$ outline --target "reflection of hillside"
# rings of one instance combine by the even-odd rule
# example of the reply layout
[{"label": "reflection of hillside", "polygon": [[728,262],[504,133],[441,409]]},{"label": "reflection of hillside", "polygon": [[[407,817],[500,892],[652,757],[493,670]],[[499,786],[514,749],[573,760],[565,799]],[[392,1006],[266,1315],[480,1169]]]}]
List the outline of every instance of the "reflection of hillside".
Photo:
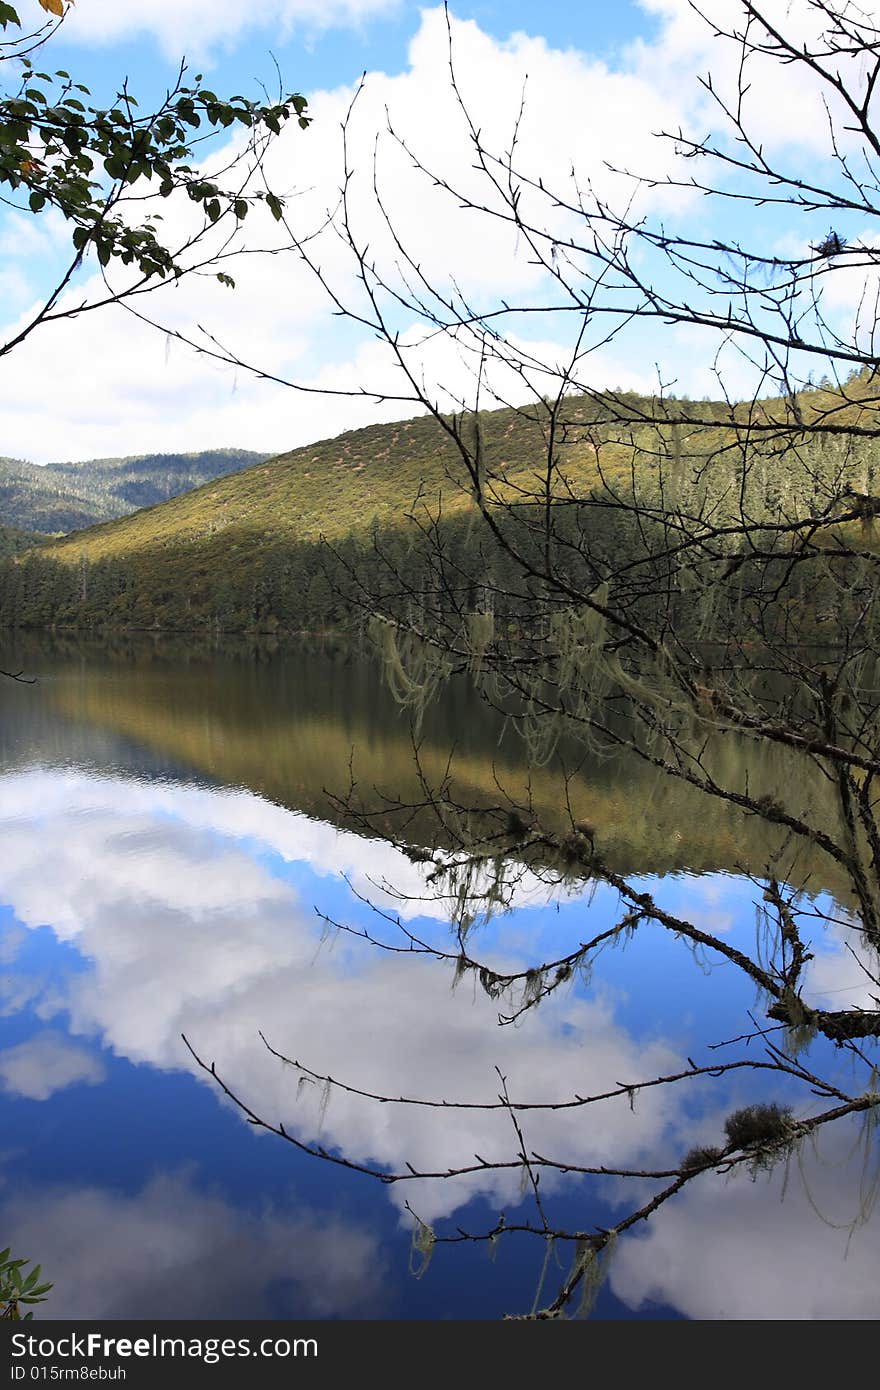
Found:
[{"label": "reflection of hillside", "polygon": [[[423,800],[408,727],[368,663],[305,653],[265,663],[215,661],[182,665],[147,662],[63,664],[44,688],[52,708],[76,722],[134,741],[155,755],[229,784],[243,786],[291,808],[344,825],[345,816],[330,798],[348,788],[352,767],[363,798],[377,804],[373,787],[408,804]],[[744,869],[760,876],[773,852],[783,849],[782,869],[803,880],[809,870],[811,890],[838,888],[834,867],[823,858],[807,865],[770,825],[653,770],[641,760],[631,757],[594,761],[572,778],[569,789],[572,813],[596,826],[596,845],[617,871],[647,873]],[[499,804],[499,785],[514,798],[530,797],[542,824],[557,831],[569,823],[562,778],[552,767],[528,770],[510,733],[499,745],[500,723],[461,686],[449,690],[428,714],[420,746],[421,770],[430,785],[440,785],[453,747],[453,793],[462,804]],[[745,744],[727,734],[712,752],[712,770],[720,784],[770,798],[784,785],[791,804],[828,828],[828,810],[808,806],[816,788],[794,756],[780,749],[747,770]],[[425,812],[407,820],[406,838],[423,844],[444,839],[432,814]],[[799,808],[792,793],[800,776],[805,789]]]}]

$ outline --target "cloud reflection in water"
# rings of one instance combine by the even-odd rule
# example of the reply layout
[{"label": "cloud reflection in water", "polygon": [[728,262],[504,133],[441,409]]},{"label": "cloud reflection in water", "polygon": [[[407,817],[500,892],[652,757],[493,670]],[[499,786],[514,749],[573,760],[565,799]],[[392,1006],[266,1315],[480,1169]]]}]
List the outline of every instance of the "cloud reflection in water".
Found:
[{"label": "cloud reflection in water", "polygon": [[[685,1035],[636,1035],[621,1022],[626,995],[597,973],[595,988],[560,992],[517,1027],[497,1028],[498,1005],[466,981],[453,993],[447,965],[384,954],[347,938],[323,947],[313,905],[324,892],[345,903],[350,920],[366,913],[338,881],[344,871],[357,889],[389,905],[375,884],[384,880],[414,894],[423,886],[419,870],[393,849],[283,810],[247,792],[31,768],[0,782],[0,819],[7,848],[1,894],[25,928],[48,926],[85,964],[36,1006],[40,1015],[70,1016],[69,1073],[57,1052],[42,1089],[99,1079],[87,1039],[132,1062],[166,1070],[196,1070],[179,1038],[183,1031],[255,1111],[360,1163],[438,1169],[483,1157],[510,1157],[515,1147],[507,1114],[378,1105],[334,1090],[325,1114],[319,1087],[306,1083],[265,1052],[256,1030],[287,1054],[351,1083],[389,1094],[475,1101],[495,1099],[500,1068],[515,1099],[564,1099],[682,1068],[687,1052]],[[764,1214],[768,1193],[740,1180],[725,1186],[701,1181],[653,1223],[648,1238],[623,1243],[614,1292],[632,1307],[657,1296],[692,1316],[747,1316],[755,1298],[728,1298],[732,1269],[759,1263],[766,1307],[790,1308],[771,1291],[785,1285],[795,1249],[821,1263],[830,1231],[789,1199],[782,1224],[798,1232],[778,1247]],[[710,1082],[643,1093],[634,1107],[619,1099],[582,1111],[532,1113],[523,1120],[529,1147],[576,1163],[645,1166],[676,1161],[692,1143],[718,1133],[723,1115]],[[221,1264],[217,1245],[198,1241],[212,1223],[236,1247],[260,1240],[241,1213],[224,1216],[179,1177],[165,1177],[127,1199],[92,1189],[41,1194],[39,1212],[54,1211],[58,1230],[80,1230],[86,1218],[109,1235],[96,1269],[127,1262],[141,1226],[168,1223],[212,1270]],[[451,1183],[414,1182],[381,1190],[378,1200],[412,1204],[425,1221],[450,1217],[480,1194],[498,1209],[518,1201],[519,1174],[478,1173]],[[487,935],[486,953],[497,968],[520,969],[534,961],[516,917]],[[0,1075],[25,1095],[39,1096],[25,1065],[56,1032],[36,1036],[0,1055]],[[615,902],[598,894],[587,930],[578,900],[563,904],[559,929],[586,935],[611,922]],[[113,1279],[102,1272],[83,1294],[88,1315],[113,1315]],[[846,1291],[851,1275],[864,1278],[862,1264],[839,1266],[835,1297],[856,1317],[865,1300]],[[635,952],[625,994],[656,990],[657,982]],[[49,1234],[33,1212],[18,1219],[22,1237],[35,1250]],[[716,884],[693,881],[707,913],[721,911]],[[220,1275],[206,1284],[214,1316],[230,1294]],[[838,989],[842,966],[832,949],[816,958]],[[427,904],[393,904],[413,922],[441,911]],[[137,1296],[158,1309],[160,1283],[147,1279]],[[266,1285],[284,1273],[268,1245]],[[533,882],[525,891],[532,903],[547,901],[546,888]],[[300,1241],[317,1241],[317,1229],[305,1215]],[[191,1224],[174,1225],[187,1190]],[[620,1195],[610,1178],[602,1186],[611,1207]],[[355,1260],[367,1258],[368,1237],[361,1232]],[[562,1181],[549,1173],[543,1181],[551,1197]],[[355,1308],[342,1290],[336,1311]],[[191,1258],[177,1245],[179,1269]]]}]

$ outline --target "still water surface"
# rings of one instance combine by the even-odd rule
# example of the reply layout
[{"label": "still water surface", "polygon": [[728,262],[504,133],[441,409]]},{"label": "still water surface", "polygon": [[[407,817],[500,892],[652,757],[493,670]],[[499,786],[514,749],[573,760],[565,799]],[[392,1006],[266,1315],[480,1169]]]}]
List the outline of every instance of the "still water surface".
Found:
[{"label": "still water surface", "polygon": [[[439,1230],[481,1230],[530,1212],[517,1173],[388,1185],[315,1159],[249,1125],[187,1053],[182,1033],[257,1113],[351,1161],[389,1169],[439,1169],[516,1152],[506,1113],[382,1105],[307,1082],[267,1052],[260,1038],[319,1072],[383,1094],[475,1101],[496,1099],[501,1069],[514,1099],[566,1099],[718,1058],[708,1046],[742,1032],[755,992],[731,966],[701,961],[671,936],[647,928],[510,1027],[498,1026],[499,1002],[434,958],[382,952],[349,934],[328,936],[321,914],[391,939],[371,902],[444,950],[451,950],[448,905],[432,900],[423,869],[381,838],[355,833],[332,796],[357,781],[412,800],[417,786],[408,727],[366,662],[337,654],[194,653],[169,643],[67,644],[44,638],[0,652],[0,665],[34,671],[38,685],[0,685],[0,829],[0,1244],[41,1263],[54,1285],[44,1316],[89,1318],[242,1317],[492,1318],[531,1309],[545,1251],[529,1236],[483,1246],[439,1246],[421,1279],[410,1274],[411,1208]],[[876,1219],[849,1230],[866,1199],[857,1129],[829,1129],[787,1172],[701,1177],[616,1250],[594,1317],[876,1317],[880,1251]],[[580,768],[571,793],[615,867],[643,881],[664,905],[751,951],[765,833],[726,807],[695,805],[639,768],[602,762]],[[536,1112],[524,1119],[529,1147],[582,1165],[673,1167],[694,1143],[719,1142],[724,1116],[740,1103],[785,1097],[784,1088],[737,1074],[573,1112]],[[480,956],[508,973],[559,956],[619,917],[616,893],[545,884],[525,876],[513,910],[478,927]],[[515,741],[460,687],[430,712],[420,749],[423,773],[439,777],[455,744],[455,776],[464,796],[524,787],[529,775]],[[544,1178],[552,1215],[576,1230],[612,1223],[633,1201],[619,1180]],[[834,1008],[871,1001],[842,929],[813,945],[811,989]],[[559,815],[559,780],[551,769],[534,769],[530,791],[543,816]],[[408,827],[411,844],[443,842],[425,817]]]}]

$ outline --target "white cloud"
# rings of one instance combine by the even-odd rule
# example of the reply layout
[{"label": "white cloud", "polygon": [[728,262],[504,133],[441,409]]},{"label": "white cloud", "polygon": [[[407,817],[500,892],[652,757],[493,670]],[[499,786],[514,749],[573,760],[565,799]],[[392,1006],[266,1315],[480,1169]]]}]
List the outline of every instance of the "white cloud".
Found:
[{"label": "white cloud", "polygon": [[82,1045],[71,1041],[59,1032],[47,1029],[22,1043],[0,1052],[0,1078],[6,1090],[27,1098],[43,1101],[59,1091],[77,1083],[98,1084],[104,1079],[105,1069],[100,1059]]},{"label": "white cloud", "polygon": [[27,939],[21,928],[13,926],[4,928],[0,941],[0,965],[10,964],[16,957],[21,947]]},{"label": "white cloud", "polygon": [[880,1255],[876,1214],[850,1235],[851,1224],[865,1212],[861,1165],[866,1156],[864,1145],[854,1145],[851,1132],[821,1135],[818,1154],[807,1145],[787,1179],[782,1163],[769,1178],[760,1174],[754,1183],[742,1169],[726,1181],[711,1175],[697,1179],[651,1221],[645,1235],[622,1244],[611,1266],[610,1279],[614,1293],[635,1310],[657,1300],[695,1319],[876,1319]]},{"label": "white cloud", "polygon": [[816,1001],[819,1006],[832,1010],[861,1008],[869,1011],[877,1007],[878,986],[876,982],[877,966],[876,955],[867,947],[861,932],[857,927],[837,922],[824,930],[820,941],[811,943],[812,957],[806,964],[804,987],[805,996]]},{"label": "white cloud", "polygon": [[[448,921],[448,908],[435,891],[426,894],[425,867],[415,865],[386,841],[371,840],[277,805],[247,791],[206,789],[169,783],[91,777],[74,770],[61,773],[34,769],[5,777],[0,784],[0,819],[11,855],[1,880],[14,899],[18,918],[32,928],[50,922],[59,938],[74,941],[92,917],[92,905],[99,902],[108,907],[135,894],[150,912],[239,913],[251,907],[299,910],[294,888],[268,874],[250,857],[248,841],[257,841],[287,862],[303,862],[321,876],[345,875],[358,893],[408,920],[418,916]],[[525,872],[515,888],[514,905],[548,902],[561,894],[539,878]],[[42,845],[30,834],[35,823],[53,827],[52,865],[46,864]],[[205,882],[200,869],[206,860],[212,863],[211,882]],[[382,883],[395,885],[394,895],[382,890]],[[223,840],[223,855],[217,855],[217,836]],[[162,874],[155,874],[156,858],[161,858]]]},{"label": "white cloud", "polygon": [[[349,1157],[394,1168],[469,1163],[474,1152],[509,1157],[513,1143],[506,1113],[382,1106],[335,1091],[322,1118],[320,1088],[308,1083],[300,1095],[295,1074],[267,1054],[257,1035],[261,1027],[276,1047],[353,1084],[400,1094],[475,1101],[496,1098],[498,1065],[518,1098],[559,1098],[677,1069],[682,1059],[659,1038],[639,1045],[629,1038],[601,993],[557,995],[518,1028],[497,1028],[498,1004],[467,979],[451,992],[451,971],[431,960],[403,958],[341,940],[318,951],[319,925],[313,911],[254,854],[254,845],[331,868],[354,864],[393,881],[411,865],[385,847],[338,834],[246,795],[59,775],[16,776],[3,781],[0,810],[6,853],[0,893],[27,927],[47,923],[89,963],[70,977],[62,1004],[69,1012],[73,1034],[95,1037],[119,1055],[161,1068],[197,1070],[180,1039],[182,1032],[256,1110],[302,1137],[338,1147]],[[538,1112],[526,1121],[529,1141],[538,1151],[595,1163],[655,1157],[681,1119],[678,1096],[651,1091],[631,1111],[626,1097],[591,1109],[589,1124],[581,1112]],[[425,1220],[448,1214],[479,1192],[502,1204],[517,1199],[519,1174],[486,1173],[453,1183],[389,1189],[389,1197],[401,1207],[408,1196]],[[490,954],[491,964],[522,969],[528,962],[507,944]]]},{"label": "white cloud", "polygon": [[400,0],[153,0],[147,5],[118,4],[111,0],[81,0],[67,17],[64,37],[84,42],[104,44],[145,35],[155,36],[170,59],[178,59],[183,52],[204,59],[218,44],[228,48],[248,31],[263,29],[285,38],[298,29],[312,32],[341,27],[357,27],[369,20],[395,11]]},{"label": "white cloud", "polygon": [[744,903],[748,904],[751,894],[751,885],[726,874],[721,874],[704,877],[688,874],[678,874],[675,884],[685,886],[687,897],[686,919],[698,928],[712,935],[722,937],[734,929],[742,919]]},{"label": "white cloud", "polygon": [[[303,394],[213,364],[116,310],[44,328],[4,360],[4,450],[40,461],[233,444],[280,451],[363,424],[413,414],[409,401],[373,402],[371,392],[412,395],[389,350],[332,316],[321,288],[295,255],[286,254],[225,264],[239,283],[234,293],[194,276],[137,303],[173,330],[197,334],[201,324],[248,362],[320,393]],[[526,101],[516,164],[571,199],[587,184],[618,208],[630,185],[608,171],[608,164],[659,178],[676,169],[705,175],[703,164],[677,165],[672,142],[657,141],[656,132],[723,127],[697,77],[711,68],[718,90],[729,94],[737,71],[738,49],[719,40],[685,0],[644,0],[643,8],[658,22],[655,37],[632,44],[613,66],[585,52],[555,50],[542,37],[518,33],[501,42],[470,21],[453,21],[455,62],[462,92],[488,147],[506,150],[525,82]],[[350,132],[352,217],[357,234],[395,284],[398,259],[372,191],[373,143],[386,115],[427,167],[491,209],[499,200],[476,170],[465,123],[448,84],[445,18],[438,7],[422,11],[403,72],[371,72],[359,99]],[[409,157],[385,134],[379,146],[381,195],[416,265],[442,288],[455,284],[479,308],[501,297],[534,307],[548,287],[528,242],[488,213],[472,213],[412,169]],[[94,1],[77,6],[70,32],[93,38],[152,31],[171,44],[192,31],[207,41],[231,42],[248,24],[355,22],[381,10],[381,0],[333,4],[188,0],[133,7]],[[341,179],[339,128],[355,89],[348,83],[310,95],[313,127],[286,131],[269,156],[268,173],[277,191],[300,191],[290,210],[298,231],[313,229],[336,199]],[[583,361],[581,381],[646,390],[660,360],[664,379],[695,395],[717,395],[712,336],[649,323]],[[765,150],[801,170],[815,171],[828,139],[815,92],[799,67],[759,61],[749,95]],[[55,223],[25,218],[1,228],[8,313],[21,322],[63,234]],[[391,312],[413,370],[445,406],[472,393],[471,373],[452,347],[416,333],[409,313]],[[643,190],[631,217],[651,209],[677,227],[684,212],[707,238],[740,235],[734,208],[662,189]],[[510,334],[535,342],[535,356],[551,363],[563,355],[575,315],[507,324]],[[365,307],[342,247],[331,234],[309,245],[325,274],[355,310]],[[524,186],[519,208],[559,234],[589,235],[583,220]],[[718,364],[733,395],[748,394],[756,372],[729,346]],[[864,276],[833,276],[832,312],[851,316]],[[255,212],[246,224],[251,244],[277,244],[278,228]],[[816,230],[784,211],[771,239],[795,235],[807,245]],[[724,23],[741,12],[737,0],[711,0],[708,15]],[[804,0],[786,7],[786,24],[807,33]],[[192,209],[164,208],[167,229],[182,228]],[[500,380],[500,396],[522,400],[525,393]],[[353,391],[353,398],[320,395],[323,389]]]},{"label": "white cloud", "polygon": [[[466,1163],[472,1154],[510,1157],[513,1145],[506,1115],[374,1104],[334,1089],[323,1117],[320,1090],[264,1052],[257,1028],[280,1050],[352,1084],[396,1094],[465,1100],[495,1098],[499,1066],[517,1100],[559,1098],[678,1069],[683,1058],[662,1036],[635,1042],[600,989],[558,994],[516,1028],[496,1028],[497,1006],[466,978],[452,994],[448,969],[431,961],[383,955],[342,938],[316,952],[319,928],[310,907],[280,875],[272,857],[306,862],[323,875],[346,868],[360,886],[383,877],[417,891],[419,871],[390,849],[296,815],[246,792],[31,770],[0,782],[0,823],[6,848],[0,893],[28,928],[48,923],[83,959],[46,1008],[69,1011],[71,1033],[91,1038],[131,1061],[167,1070],[189,1070],[211,1087],[180,1044],[181,1031],[256,1111],[304,1140],[317,1139],[351,1159],[393,1167]],[[255,1269],[247,1315],[264,1315],[269,1283],[291,1280],[298,1308],[324,1315],[341,1284],[355,1314],[374,1248],[368,1235],[328,1221],[297,1218],[270,1214],[255,1226],[182,1179],[162,1177],[133,1199],[87,1189],[42,1192],[0,1210],[15,1247],[37,1250],[57,1283],[51,1310],[55,1316],[119,1316],[132,1305],[159,1317],[186,1270],[186,1317],[233,1308],[223,1251],[240,1249]],[[816,1218],[795,1167],[781,1204],[780,1180],[698,1180],[652,1219],[646,1237],[623,1242],[610,1269],[614,1292],[633,1308],[657,1299],[695,1317],[868,1317],[876,1307],[876,1227],[856,1232],[845,1261],[846,1234]],[[528,1146],[580,1163],[654,1165],[721,1134],[720,1096],[709,1082],[641,1095],[632,1114],[626,1100],[566,1113],[532,1113],[522,1117]],[[829,1135],[817,1161],[807,1146],[802,1156],[811,1198],[830,1223],[848,1223],[858,1211],[859,1161],[849,1134]],[[518,1201],[518,1175],[478,1174],[462,1182],[401,1184],[385,1194],[400,1210],[406,1198],[426,1221],[449,1216],[478,1193],[500,1207]],[[817,955],[811,985],[821,991],[841,988],[833,953]],[[526,949],[513,933],[505,933],[491,963],[522,967]],[[684,889],[705,888],[701,906],[719,926],[716,885],[675,879]],[[156,1267],[132,1253],[156,1248]],[[603,1194],[615,1203],[626,1195],[608,1183]],[[318,1271],[307,1293],[303,1273],[317,1263]]]},{"label": "white cloud", "polygon": [[87,1186],[20,1188],[0,1204],[0,1217],[5,1239],[16,1252],[36,1252],[47,1280],[54,1282],[47,1303],[37,1308],[35,1315],[60,1319],[238,1319],[283,1317],[382,1316],[383,1262],[376,1237],[365,1227],[322,1212],[297,1213],[295,1208],[239,1211],[186,1174],[156,1176],[139,1192],[129,1196]]},{"label": "white cloud", "polygon": [[[400,418],[414,412],[409,401],[388,403],[378,412],[372,400],[302,395],[222,368],[159,336],[123,312],[110,310],[41,329],[4,360],[4,449],[39,461],[229,444],[282,450],[379,418]],[[609,198],[619,183],[605,162],[626,166],[648,159],[661,176],[674,156],[658,148],[652,131],[683,119],[682,93],[663,92],[646,65],[616,71],[585,53],[554,51],[544,40],[520,34],[500,43],[471,22],[454,23],[456,63],[463,92],[486,139],[502,149],[509,138],[527,76],[526,108],[517,156],[529,172],[575,197],[571,171]],[[201,324],[246,360],[305,386],[412,395],[389,351],[330,316],[330,305],[313,276],[290,252],[227,264],[239,287],[232,293],[210,278],[191,277],[137,303],[170,328],[193,334]],[[424,10],[402,74],[370,73],[358,103],[350,134],[352,213],[358,236],[394,280],[396,253],[372,192],[373,137],[385,124],[385,112],[431,171],[449,179],[470,197],[498,200],[475,170],[465,122],[449,89],[443,12]],[[442,288],[455,283],[467,299],[482,307],[499,296],[531,305],[548,286],[526,240],[489,215],[463,213],[456,200],[413,171],[409,157],[385,134],[380,147],[380,184],[390,215],[417,265]],[[299,233],[314,228],[337,197],[342,175],[339,127],[354,90],[347,86],[311,95],[312,128],[284,132],[266,166],[277,191],[301,190],[290,211]],[[409,314],[391,311],[416,374],[447,388],[440,402],[472,394],[471,374],[449,343],[422,342]],[[657,350],[601,349],[583,363],[580,376],[594,384],[648,385]],[[565,355],[571,322],[551,319],[511,322],[509,332],[551,364]],[[334,286],[360,310],[353,263],[332,233],[309,246]],[[534,191],[523,190],[521,211],[546,219],[560,237],[583,224]],[[16,276],[43,274],[45,252],[23,242],[13,262]],[[275,224],[257,212],[245,224],[254,244],[278,244]],[[193,212],[188,201],[183,211],[165,206],[166,230],[183,229]],[[99,292],[95,279],[66,302]],[[514,390],[503,378],[498,387],[505,398]],[[650,198],[669,203],[662,191]]]},{"label": "white cloud", "polygon": [[45,980],[38,976],[19,973],[7,973],[0,976],[0,1017],[11,1016],[45,996]]},{"label": "white cloud", "polygon": [[[718,33],[747,34],[749,42],[773,49],[775,40],[756,22],[748,25],[742,0],[710,0],[697,6],[686,0],[639,0],[642,9],[659,21],[659,31],[653,42],[636,41],[630,50],[638,72],[651,78],[662,93],[674,93],[684,83],[693,88],[697,77],[711,73],[713,90],[731,112],[737,111],[742,44],[721,39]],[[820,85],[806,64],[784,61],[771,53],[751,56],[743,70],[743,124],[769,158],[794,150],[829,154],[828,116],[821,98],[822,92],[834,117],[839,141],[846,142],[845,127],[852,124],[851,116],[828,84]],[[822,36],[830,26],[814,0],[786,0],[786,4],[767,7],[765,13],[797,50],[805,45],[822,50]],[[710,129],[733,147],[737,133],[718,105],[706,92],[697,110],[705,123],[693,125],[701,137]],[[848,59],[842,53],[827,65],[832,73],[839,72],[852,91],[864,84],[870,72],[864,56]],[[870,8],[861,4],[850,13],[865,23],[867,43],[872,42]],[[738,157],[748,154],[740,144]],[[817,171],[806,168],[807,177]]]}]

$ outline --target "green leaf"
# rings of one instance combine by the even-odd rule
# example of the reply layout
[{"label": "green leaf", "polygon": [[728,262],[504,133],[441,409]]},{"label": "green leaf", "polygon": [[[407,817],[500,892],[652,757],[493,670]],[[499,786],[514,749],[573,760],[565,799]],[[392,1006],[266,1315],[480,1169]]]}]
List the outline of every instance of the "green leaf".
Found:
[{"label": "green leaf", "polygon": [[270,192],[266,194],[266,203],[272,215],[276,221],[280,221],[283,214],[283,206],[279,198],[274,194]]},{"label": "green leaf", "polygon": [[37,190],[33,190],[29,197],[29,205],[32,212],[36,213],[42,210],[47,201],[45,194]]}]

